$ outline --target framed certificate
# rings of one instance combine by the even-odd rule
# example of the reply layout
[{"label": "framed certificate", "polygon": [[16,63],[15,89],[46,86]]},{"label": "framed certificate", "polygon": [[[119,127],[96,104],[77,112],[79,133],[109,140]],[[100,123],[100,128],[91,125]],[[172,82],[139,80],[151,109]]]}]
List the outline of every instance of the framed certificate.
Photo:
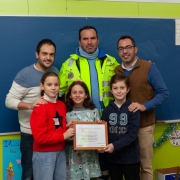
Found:
[{"label": "framed certificate", "polygon": [[95,122],[74,122],[74,127],[76,134],[75,132],[74,141],[74,150],[94,150],[101,149],[107,146],[108,144],[108,139],[107,124],[106,122],[100,123],[99,124]]}]

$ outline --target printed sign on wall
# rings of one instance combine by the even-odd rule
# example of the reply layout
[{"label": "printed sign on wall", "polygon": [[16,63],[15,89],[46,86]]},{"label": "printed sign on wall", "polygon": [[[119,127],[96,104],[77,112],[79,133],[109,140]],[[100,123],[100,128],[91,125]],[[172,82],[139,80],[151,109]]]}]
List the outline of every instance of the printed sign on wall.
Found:
[{"label": "printed sign on wall", "polygon": [[20,180],[21,178],[22,171],[21,162],[20,142],[20,140],[3,140],[2,146],[2,153],[3,174],[3,180]]}]

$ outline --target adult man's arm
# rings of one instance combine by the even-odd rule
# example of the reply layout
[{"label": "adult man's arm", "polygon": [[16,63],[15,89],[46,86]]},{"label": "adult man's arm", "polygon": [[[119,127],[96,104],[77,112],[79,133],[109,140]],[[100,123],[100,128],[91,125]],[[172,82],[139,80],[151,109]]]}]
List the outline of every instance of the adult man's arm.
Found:
[{"label": "adult man's arm", "polygon": [[147,110],[155,108],[159,105],[163,103],[169,96],[169,92],[160,73],[155,64],[152,64],[149,71],[148,76],[148,81],[153,87],[155,91],[155,95],[153,99],[145,103],[144,106],[145,106]]},{"label": "adult man's arm", "polygon": [[28,89],[23,87],[19,85],[14,81],[13,82],[11,89],[10,88],[9,92],[6,97],[5,103],[6,107],[11,109],[18,110],[25,110],[32,109],[37,106],[39,105],[37,104],[42,104],[47,103],[46,101],[42,99],[38,99],[31,103],[26,102],[22,102],[22,100],[26,95],[28,93]]},{"label": "adult man's arm", "polygon": [[149,110],[155,108],[159,105],[163,103],[168,97],[169,96],[169,92],[160,73],[158,69],[156,68],[155,64],[152,64],[149,70],[148,75],[148,82],[151,84],[155,91],[155,95],[154,98],[147,102],[143,104],[139,104],[138,102],[134,102],[129,106],[129,110],[135,112],[139,110],[142,111]]}]

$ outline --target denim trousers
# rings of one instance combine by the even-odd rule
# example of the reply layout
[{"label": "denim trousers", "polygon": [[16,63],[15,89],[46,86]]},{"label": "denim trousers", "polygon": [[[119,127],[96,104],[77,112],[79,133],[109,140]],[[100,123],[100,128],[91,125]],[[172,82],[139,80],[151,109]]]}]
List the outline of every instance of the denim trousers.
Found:
[{"label": "denim trousers", "polygon": [[22,156],[21,158],[22,172],[22,176],[21,180],[33,180],[33,176],[32,163],[33,147],[33,136],[29,134],[23,133],[21,131],[21,137],[20,148]]},{"label": "denim trousers", "polygon": [[32,162],[33,160],[33,172],[34,180],[66,180],[66,162],[65,151],[63,150],[64,151],[48,152],[39,152],[33,151],[33,157]]}]

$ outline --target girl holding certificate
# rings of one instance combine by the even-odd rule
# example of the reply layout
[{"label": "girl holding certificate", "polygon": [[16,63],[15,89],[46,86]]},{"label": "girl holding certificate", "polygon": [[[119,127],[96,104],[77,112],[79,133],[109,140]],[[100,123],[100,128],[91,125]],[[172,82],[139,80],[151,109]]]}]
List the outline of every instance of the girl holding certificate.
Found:
[{"label": "girl holding certificate", "polygon": [[[93,122],[99,120],[99,115],[98,111],[92,101],[90,97],[88,89],[85,83],[81,81],[74,81],[70,86],[66,96],[67,113],[66,114],[67,127],[71,127],[73,125],[73,121],[75,120],[81,122]],[[87,180],[91,178],[99,177],[101,174],[99,162],[98,157],[98,152],[95,150],[74,150],[73,147],[73,142],[71,138],[67,141],[66,145],[67,167],[67,179],[76,180],[82,179]]]},{"label": "girl holding certificate", "polygon": [[123,180],[123,175],[126,180],[141,180],[139,175],[140,171],[140,159],[138,139],[138,133],[140,122],[140,112],[138,111],[133,113],[128,110],[128,108],[131,103],[130,99],[126,99],[126,96],[130,90],[129,85],[128,78],[124,76],[115,74],[117,75],[112,76],[110,83],[111,94],[112,93],[114,97],[114,101],[111,101],[109,105],[103,110],[102,119],[108,123],[108,134],[109,144],[104,149],[99,151],[100,153],[107,152],[107,156],[110,178],[112,180]]},{"label": "girl holding certificate", "polygon": [[65,139],[66,139],[74,135],[74,128],[69,128],[66,132],[66,123],[65,119],[66,113],[66,109],[65,104],[57,99],[57,95],[59,90],[59,79],[56,73],[50,72],[46,72],[42,77],[40,86],[42,98],[48,102],[45,104],[41,104],[34,108],[30,118],[30,123],[33,136],[34,140],[33,147],[33,174],[34,180],[66,180],[66,160],[64,148],[65,148]]}]

